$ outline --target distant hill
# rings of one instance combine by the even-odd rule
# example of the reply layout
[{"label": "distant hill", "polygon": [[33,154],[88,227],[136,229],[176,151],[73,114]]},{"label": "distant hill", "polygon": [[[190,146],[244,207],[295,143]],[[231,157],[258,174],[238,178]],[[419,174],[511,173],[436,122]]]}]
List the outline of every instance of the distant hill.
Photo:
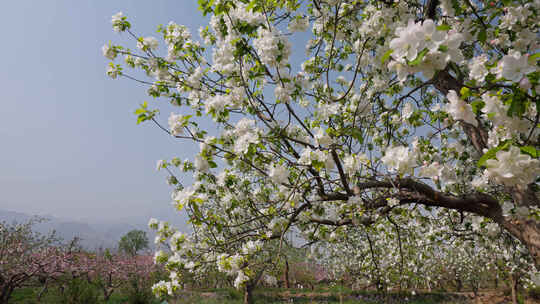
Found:
[{"label": "distant hill", "polygon": [[[58,236],[67,242],[71,240],[75,237],[79,237],[81,240],[80,244],[85,248],[91,250],[99,248],[115,248],[121,236],[133,229],[138,229],[146,231],[152,246],[155,233],[147,228],[147,223],[150,217],[131,218],[127,218],[117,221],[101,221],[97,222],[87,221],[79,221],[59,218],[47,215],[45,216],[39,216],[48,219],[44,222],[35,225],[34,230],[44,234],[48,233],[54,229]],[[5,221],[9,223],[16,222],[20,223],[25,222],[34,216],[24,213],[4,210],[0,210],[0,221]]]}]

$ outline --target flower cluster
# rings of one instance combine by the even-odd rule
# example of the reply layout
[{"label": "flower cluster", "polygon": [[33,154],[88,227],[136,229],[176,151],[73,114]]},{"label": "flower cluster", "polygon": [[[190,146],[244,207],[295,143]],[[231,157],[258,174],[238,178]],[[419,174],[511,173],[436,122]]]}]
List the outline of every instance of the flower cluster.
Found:
[{"label": "flower cluster", "polygon": [[512,51],[507,55],[503,56],[503,57],[492,71],[498,78],[502,78],[506,79],[510,81],[518,82],[526,75],[535,71],[537,68],[528,62],[529,57],[526,55],[524,55],[517,51]]},{"label": "flower cluster", "polygon": [[465,122],[474,126],[478,126],[478,122],[475,117],[474,113],[473,113],[471,105],[466,103],[458,97],[457,93],[453,90],[450,90],[447,96],[449,103],[446,105],[445,110],[453,119],[457,121],[461,121]]},{"label": "flower cluster", "polygon": [[536,159],[533,159],[528,155],[521,153],[519,148],[512,145],[508,151],[500,151],[496,153],[496,159],[490,159],[486,161],[487,169],[487,176],[496,182],[507,186],[526,185],[533,182],[540,173],[540,161]]},{"label": "flower cluster", "polygon": [[395,34],[398,36],[390,41],[391,55],[394,60],[390,62],[389,68],[397,71],[399,79],[403,81],[410,74],[421,72],[428,79],[434,76],[436,71],[444,69],[450,60],[459,64],[463,59],[459,46],[464,39],[463,35],[455,31],[451,31],[439,30],[433,20],[428,19],[422,22],[415,22],[411,18],[406,27],[398,27]]},{"label": "flower cluster", "polygon": [[384,155],[381,160],[388,168],[391,172],[395,172],[401,175],[411,173],[416,164],[416,158],[413,152],[406,147],[402,146],[396,146],[398,147],[393,147],[386,150]]},{"label": "flower cluster", "polygon": [[275,29],[270,30],[260,27],[257,33],[257,38],[253,41],[253,45],[262,62],[263,63],[270,66],[281,67],[285,66],[288,62],[289,57],[291,53],[291,45],[284,35]]}]

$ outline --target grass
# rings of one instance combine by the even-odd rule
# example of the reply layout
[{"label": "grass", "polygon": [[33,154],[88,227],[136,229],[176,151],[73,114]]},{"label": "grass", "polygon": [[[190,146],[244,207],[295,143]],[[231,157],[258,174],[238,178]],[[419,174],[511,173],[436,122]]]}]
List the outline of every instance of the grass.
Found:
[{"label": "grass", "polygon": [[[387,298],[382,295],[372,291],[361,292],[343,289],[341,290],[332,288],[328,289],[322,289],[313,292],[310,290],[288,290],[272,288],[254,290],[254,296],[255,304],[282,304],[286,303],[309,304],[373,304],[384,303],[399,304],[403,303],[414,304],[462,304],[469,303],[467,299],[450,294],[444,293],[427,293],[414,296],[403,294],[389,294]],[[197,303],[206,304],[239,304],[243,303],[241,293],[233,289],[216,289],[214,290],[207,290],[201,293],[195,292],[190,293],[176,300],[168,302],[171,304],[193,304]]]},{"label": "grass", "polygon": [[76,291],[73,293],[78,293],[76,298],[72,297],[62,296],[56,288],[49,289],[43,296],[40,302],[37,301],[37,296],[40,290],[41,289],[28,287],[26,288],[22,288],[15,290],[9,301],[10,304],[69,304],[73,303],[80,304],[131,304],[135,303],[140,304],[159,304],[162,302],[157,299],[152,298],[151,302],[146,301],[142,302],[133,302],[127,294],[123,294],[122,291],[118,291],[112,294],[108,301],[104,301],[102,297],[99,293],[99,290],[90,288],[84,291]]},{"label": "grass", "polygon": [[[253,297],[256,304],[283,304],[287,303],[306,304],[374,304],[384,303],[395,304],[467,304],[473,301],[464,296],[443,292],[422,293],[412,296],[406,293],[389,293],[386,297],[375,291],[359,291],[334,286],[325,288],[319,287],[314,290],[306,289],[257,288],[254,292]],[[155,299],[140,301],[135,301],[122,290],[116,291],[106,303],[97,289],[94,285],[83,285],[70,292],[71,298],[66,299],[66,295],[62,296],[57,288],[50,288],[39,304],[66,304],[70,303],[85,304],[160,304],[161,302]],[[169,304],[243,304],[243,293],[233,288],[221,288],[187,292],[176,299],[168,301]],[[9,303],[18,304],[38,304],[36,298],[40,288],[24,288],[16,291]],[[540,290],[530,290],[529,295],[530,299],[540,294]],[[82,297],[83,293],[87,295]]]}]

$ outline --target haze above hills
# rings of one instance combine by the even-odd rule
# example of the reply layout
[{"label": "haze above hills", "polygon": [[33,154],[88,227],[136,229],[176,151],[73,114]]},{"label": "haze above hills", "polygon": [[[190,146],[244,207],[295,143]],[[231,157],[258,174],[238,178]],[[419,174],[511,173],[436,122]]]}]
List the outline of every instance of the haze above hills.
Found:
[{"label": "haze above hills", "polygon": [[[42,234],[46,234],[55,229],[57,236],[68,242],[76,237],[80,238],[80,244],[86,249],[92,250],[100,248],[115,248],[118,242],[123,235],[131,230],[136,229],[146,231],[152,246],[155,233],[147,228],[148,221],[151,216],[145,216],[119,219],[114,221],[104,220],[80,219],[82,220],[55,217],[50,215],[39,215],[39,217],[45,218],[45,221],[34,226],[34,230]],[[19,212],[6,210],[0,210],[0,222],[6,221],[9,225],[14,222],[21,223],[26,222],[36,215]],[[163,215],[154,215],[157,219],[169,220],[174,227],[179,227],[181,231],[186,231],[185,221],[179,216],[172,214],[165,214]]]}]

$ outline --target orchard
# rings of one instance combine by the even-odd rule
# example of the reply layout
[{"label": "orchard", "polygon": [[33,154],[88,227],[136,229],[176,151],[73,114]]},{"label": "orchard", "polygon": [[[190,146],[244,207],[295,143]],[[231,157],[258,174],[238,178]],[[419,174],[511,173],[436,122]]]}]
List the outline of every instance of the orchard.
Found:
[{"label": "orchard", "polygon": [[[234,278],[234,286],[245,291],[245,302],[251,302],[251,290],[267,272],[284,262],[284,247],[295,239],[313,251],[311,258],[339,272],[351,272],[381,290],[440,284],[442,273],[453,273],[455,282],[478,285],[475,265],[481,263],[528,286],[540,286],[540,160],[540,116],[539,50],[540,1],[429,0],[425,1],[259,0],[199,0],[200,12],[210,20],[209,25],[194,30],[173,22],[158,27],[158,37],[139,36],[129,18],[121,13],[112,16],[112,30],[133,38],[134,48],[108,43],[101,50],[110,61],[106,73],[112,78],[124,77],[148,85],[148,95],[158,101],[145,102],[136,110],[137,122],[149,122],[183,143],[199,145],[200,151],[190,159],[159,160],[156,168],[167,172],[175,209],[187,213],[192,230],[183,234],[166,222],[152,219],[148,225],[157,231],[156,243],[163,247],[155,253],[155,262],[167,268],[171,278],[152,287],[158,297],[172,296],[182,291],[184,273],[202,276],[216,269]],[[177,108],[169,115],[159,111],[160,102],[168,102]],[[189,176],[194,182],[181,182]]]}]

